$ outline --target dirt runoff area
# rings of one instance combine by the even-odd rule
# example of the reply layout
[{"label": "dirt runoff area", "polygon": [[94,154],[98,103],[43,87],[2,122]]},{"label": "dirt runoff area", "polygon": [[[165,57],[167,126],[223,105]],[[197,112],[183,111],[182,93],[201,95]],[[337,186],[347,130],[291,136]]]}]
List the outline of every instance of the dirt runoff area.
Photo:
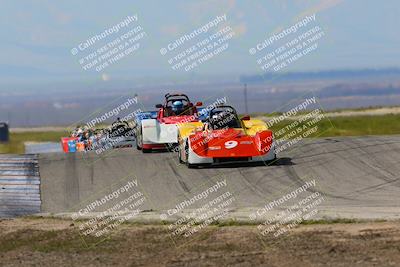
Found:
[{"label": "dirt runoff area", "polygon": [[79,225],[68,220],[45,218],[20,218],[0,221],[0,266],[292,266],[400,266],[400,222],[375,222],[361,223],[300,225],[279,237],[261,237],[256,226],[208,226],[187,242],[175,242],[171,237],[171,232],[167,225],[140,225],[122,224],[104,241],[87,245],[92,241],[84,238],[79,233]]}]

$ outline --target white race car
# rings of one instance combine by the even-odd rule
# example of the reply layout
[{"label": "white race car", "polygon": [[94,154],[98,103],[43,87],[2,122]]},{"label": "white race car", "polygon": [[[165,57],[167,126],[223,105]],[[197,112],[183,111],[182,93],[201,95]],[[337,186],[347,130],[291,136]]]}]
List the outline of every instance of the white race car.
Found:
[{"label": "white race car", "polygon": [[[151,116],[143,116],[137,120],[136,128],[135,132],[137,147],[138,150],[142,150],[143,154],[150,152],[154,149],[165,149],[178,143],[178,134],[177,125],[183,123],[194,122],[199,120],[197,107],[201,106],[202,102],[198,102],[194,105],[185,94],[165,94],[165,101],[164,105],[158,103],[155,107],[159,109],[155,117]],[[140,113],[138,117],[142,116]]]}]

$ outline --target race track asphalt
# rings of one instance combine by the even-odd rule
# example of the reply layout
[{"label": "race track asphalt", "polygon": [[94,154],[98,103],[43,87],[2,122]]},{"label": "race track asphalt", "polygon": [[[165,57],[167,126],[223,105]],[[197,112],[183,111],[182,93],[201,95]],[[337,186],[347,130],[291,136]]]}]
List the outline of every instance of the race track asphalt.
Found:
[{"label": "race track asphalt", "polygon": [[[185,165],[179,164],[174,153],[163,152],[144,154],[134,148],[117,149],[104,153],[99,156],[94,153],[85,153],[67,154],[57,153],[40,155],[39,161],[41,182],[42,213],[58,214],[75,212],[98,200],[103,199],[131,181],[137,181],[138,185],[134,188],[97,206],[94,211],[102,211],[112,207],[135,191],[140,191],[145,197],[144,203],[137,207],[155,218],[159,218],[159,214],[166,214],[179,204],[187,205],[180,211],[184,212],[200,207],[209,201],[227,191],[234,199],[228,206],[230,211],[228,217],[245,219],[272,201],[276,201],[309,182],[315,180],[315,186],[311,186],[307,192],[300,193],[295,197],[285,201],[266,213],[278,211],[296,203],[307,195],[317,192],[324,198],[318,206],[319,211],[315,218],[400,219],[400,136],[368,136],[366,137],[345,137],[309,139],[279,154],[279,160],[275,163],[258,166],[224,166],[196,169],[188,169]],[[226,181],[226,186],[220,184],[218,191],[189,203],[187,202],[222,181]]]}]

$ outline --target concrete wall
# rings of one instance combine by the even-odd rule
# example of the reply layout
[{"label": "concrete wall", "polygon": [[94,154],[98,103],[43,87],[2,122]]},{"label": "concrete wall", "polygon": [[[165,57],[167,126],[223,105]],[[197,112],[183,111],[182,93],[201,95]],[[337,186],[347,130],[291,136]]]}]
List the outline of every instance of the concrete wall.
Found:
[{"label": "concrete wall", "polygon": [[40,198],[40,182],[37,155],[0,155],[0,218],[32,214],[40,212],[41,201]]}]

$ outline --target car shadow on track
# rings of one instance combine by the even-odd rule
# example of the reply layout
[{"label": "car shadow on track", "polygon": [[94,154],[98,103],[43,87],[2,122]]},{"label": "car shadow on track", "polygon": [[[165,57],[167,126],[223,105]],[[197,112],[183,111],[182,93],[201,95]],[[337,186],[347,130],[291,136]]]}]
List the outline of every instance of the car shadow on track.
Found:
[{"label": "car shadow on track", "polygon": [[240,163],[228,163],[213,165],[205,165],[197,166],[197,168],[204,169],[233,168],[255,167],[262,167],[283,166],[291,166],[296,164],[294,163],[293,163],[291,158],[287,157],[283,158],[279,158],[275,160],[267,162],[260,162]]}]

